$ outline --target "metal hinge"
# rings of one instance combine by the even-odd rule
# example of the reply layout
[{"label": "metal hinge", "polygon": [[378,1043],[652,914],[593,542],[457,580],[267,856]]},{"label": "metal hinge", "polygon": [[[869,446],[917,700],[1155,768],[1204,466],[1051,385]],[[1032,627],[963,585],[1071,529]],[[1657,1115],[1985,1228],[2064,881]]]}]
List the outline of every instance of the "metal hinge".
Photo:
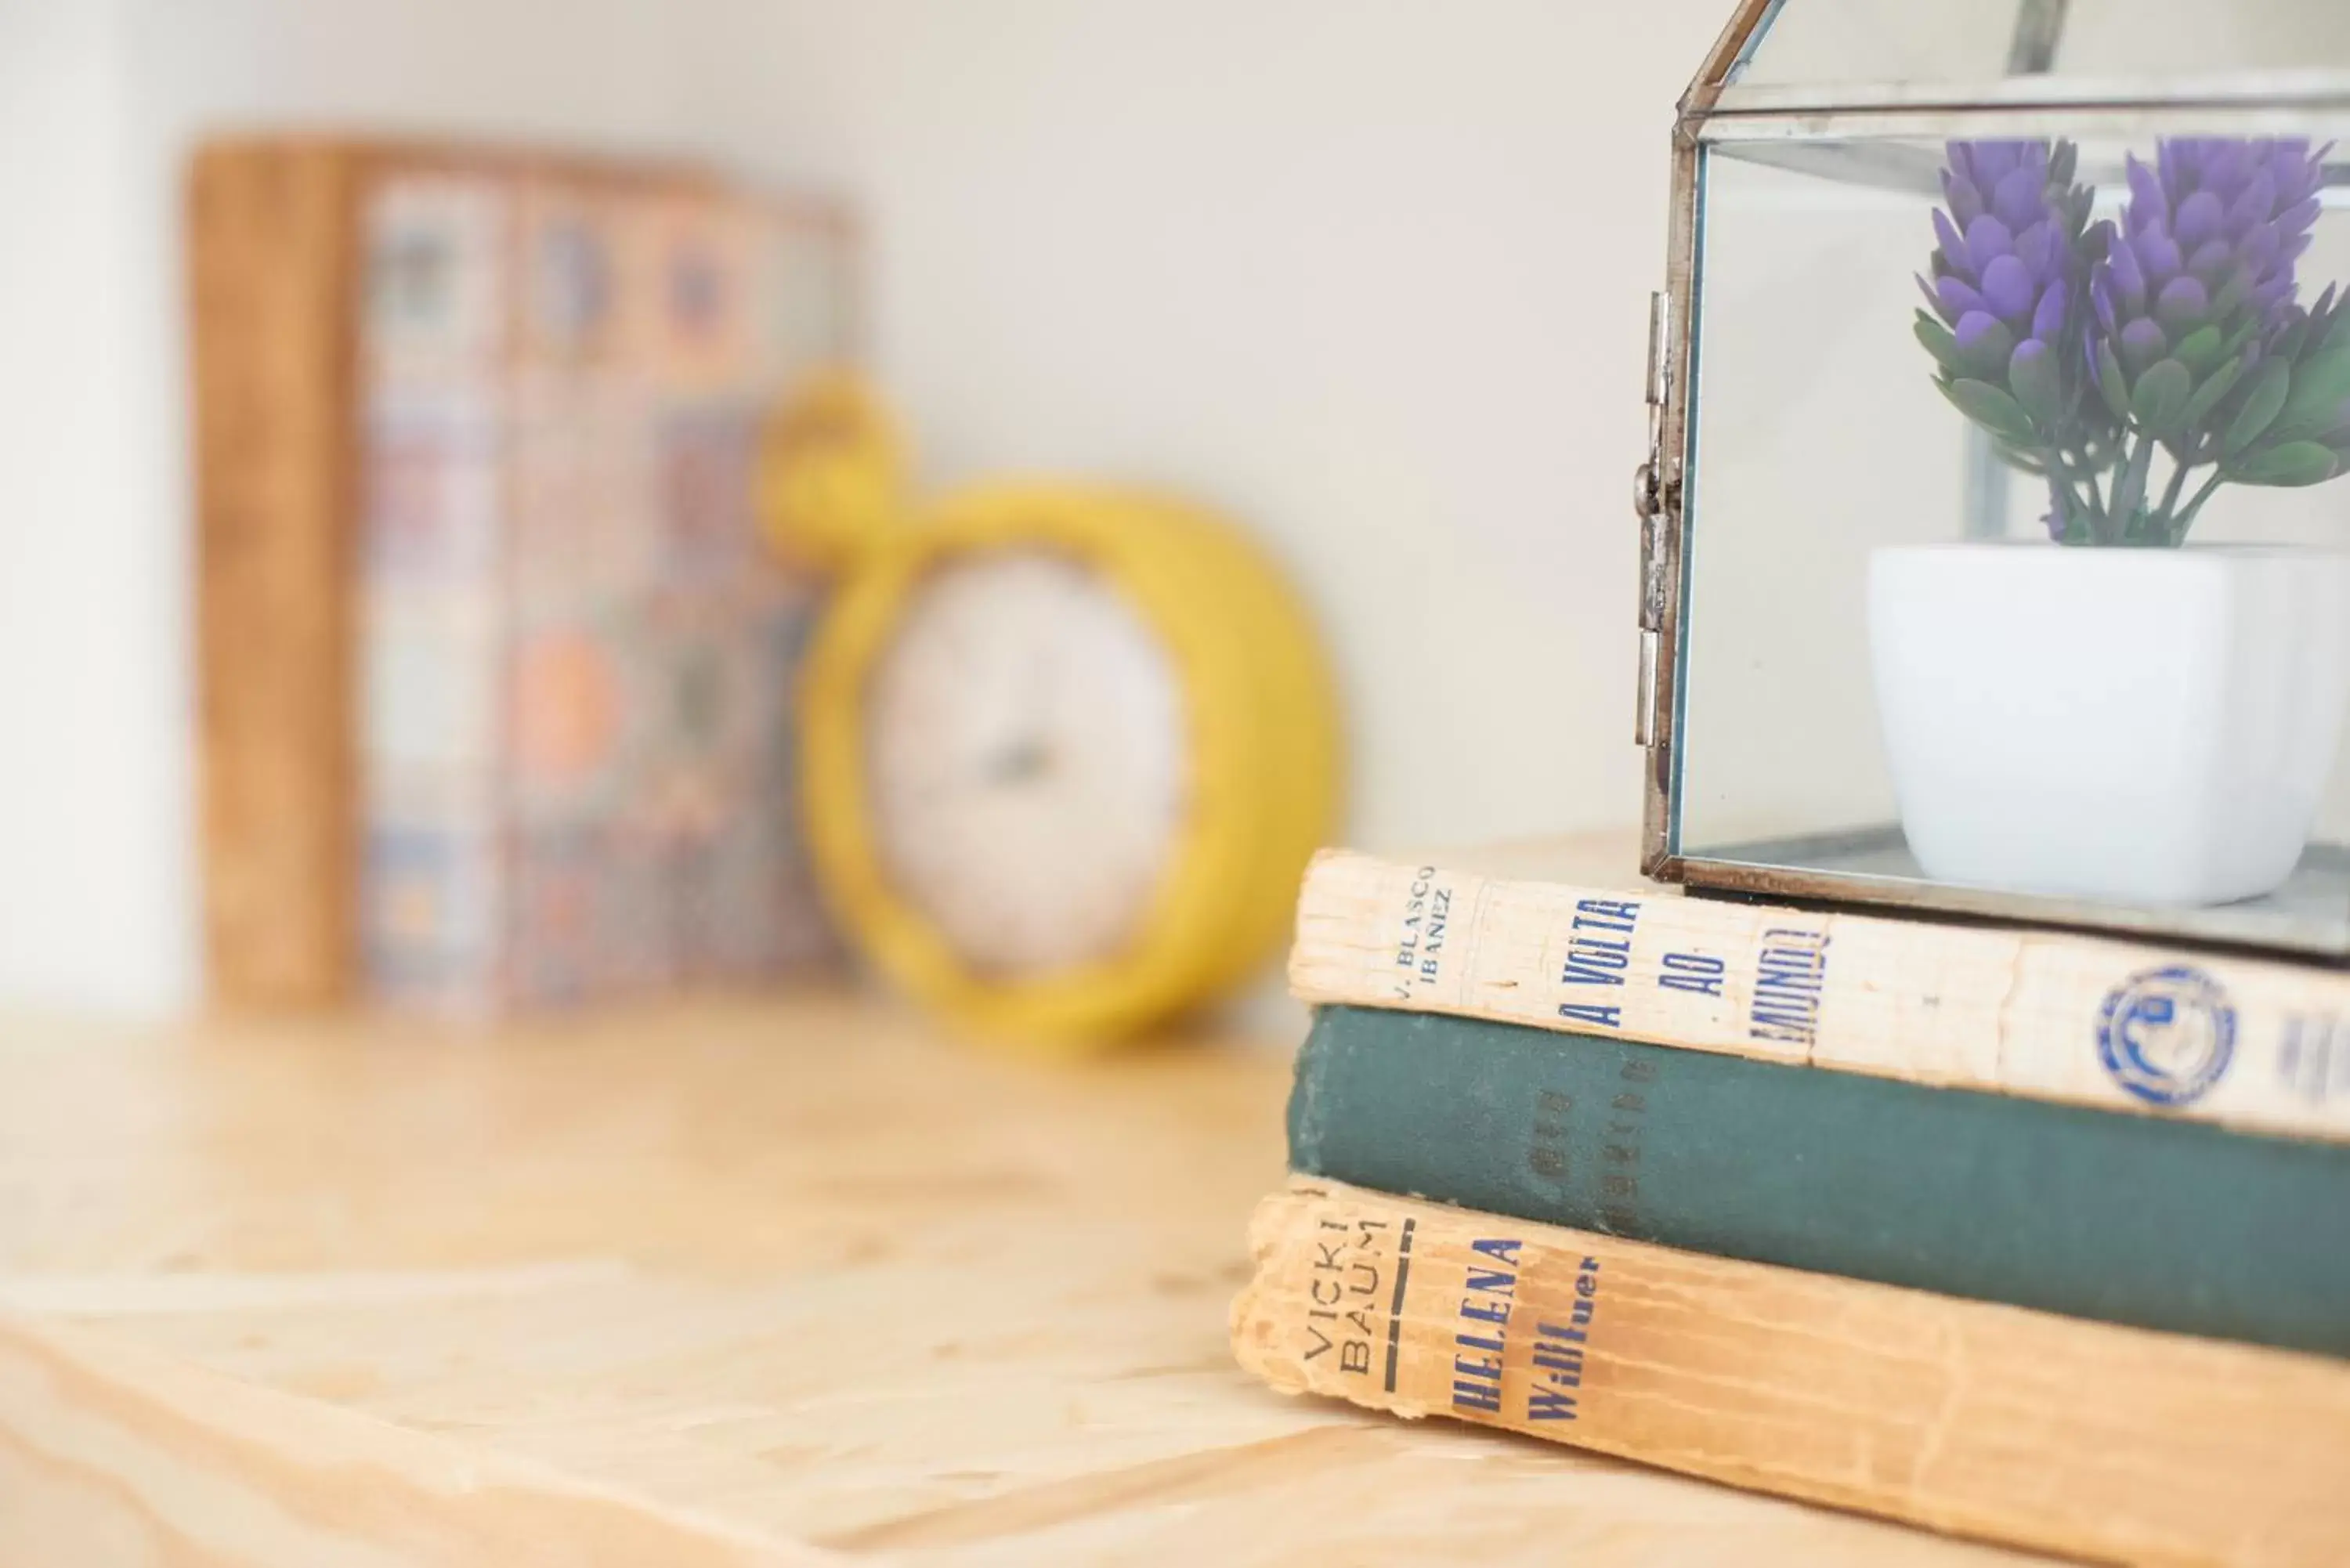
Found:
[{"label": "metal hinge", "polygon": [[1636,473],[1634,508],[1640,521],[1639,609],[1640,646],[1636,719],[1636,743],[1645,748],[1655,744],[1658,671],[1666,593],[1667,529],[1670,517],[1665,496],[1663,436],[1669,373],[1670,300],[1668,293],[1652,293],[1649,314],[1646,392],[1648,429],[1647,458]]}]

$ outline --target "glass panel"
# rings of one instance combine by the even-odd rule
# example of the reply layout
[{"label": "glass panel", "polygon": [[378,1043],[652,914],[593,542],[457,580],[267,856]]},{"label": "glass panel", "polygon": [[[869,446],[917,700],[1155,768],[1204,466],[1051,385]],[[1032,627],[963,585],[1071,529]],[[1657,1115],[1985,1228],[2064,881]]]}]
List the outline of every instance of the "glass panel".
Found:
[{"label": "glass panel", "polygon": [[1919,5],[1913,0],[1786,0],[1762,35],[1737,81],[1746,85],[1988,82],[2011,72],[2011,52],[2025,11],[2045,5],[2061,15],[2049,69],[2064,77],[2206,76],[2249,70],[2294,70],[2350,65],[2350,6],[2334,0],[1979,0],[1964,5]]},{"label": "glass panel", "polygon": [[[2298,147],[2228,136],[2252,120],[2242,114],[2113,111],[2048,120],[2054,144],[2077,151],[2083,238],[1998,267],[1996,234],[1950,297],[2071,275],[2072,293],[2043,319],[2053,353],[2047,393],[2065,423],[2029,424],[2007,444],[2027,455],[2054,444],[2072,499],[2060,521],[2079,539],[2121,533],[2144,540],[2192,517],[2184,549],[2050,543],[2050,483],[2004,462],[1986,425],[1954,408],[1959,380],[1991,387],[1999,401],[1976,412],[1993,425],[2013,418],[2032,373],[1991,347],[2033,337],[2039,304],[1991,332],[1974,324],[1982,376],[1935,378],[1939,362],[1918,334],[1947,158],[1942,143],[1917,138],[1762,140],[1709,145],[1703,154],[1676,751],[1675,846],[1684,857],[1966,886],[2067,900],[2065,916],[2179,933],[2350,952],[2350,770],[2336,764],[2344,712],[2350,708],[2350,476],[2288,487],[2350,466],[2350,312],[2338,336],[2288,335],[2350,265],[2350,166],[2310,151],[2350,131],[2350,119],[2312,123]],[[2171,372],[2146,373],[2178,358],[2189,405],[2227,363],[2288,365],[2314,392],[2291,404],[2295,441],[2251,440],[2230,463],[2247,466],[2191,514],[2257,379],[2242,368],[2196,416],[2174,405]],[[2095,225],[2138,224],[2158,205],[2213,282],[2165,292],[2161,274],[2195,269],[2151,243],[2140,311],[2110,269],[2100,286],[2116,304],[2112,329],[2085,304],[2098,272]],[[2086,369],[2101,339],[2122,348],[2117,421]],[[2036,172],[2006,196],[2035,221],[2053,197]],[[2029,152],[1983,153],[1970,168],[1991,183]],[[2226,285],[2241,265],[2246,303],[2230,304]],[[2149,166],[2134,198],[2125,159]],[[2306,253],[2282,258],[2305,222]]]}]

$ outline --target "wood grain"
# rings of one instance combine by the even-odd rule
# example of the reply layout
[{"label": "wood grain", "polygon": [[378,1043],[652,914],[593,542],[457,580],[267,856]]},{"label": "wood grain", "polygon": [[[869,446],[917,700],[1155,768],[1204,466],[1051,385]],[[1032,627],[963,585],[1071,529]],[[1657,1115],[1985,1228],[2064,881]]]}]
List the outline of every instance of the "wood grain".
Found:
[{"label": "wood grain", "polygon": [[465,1447],[217,1376],[112,1339],[0,1320],[0,1560],[32,1563],[92,1563],[96,1544],[115,1560],[307,1567],[391,1560],[489,1567],[546,1560],[551,1547],[568,1562],[604,1564],[662,1563],[683,1568],[780,1568],[837,1561],[829,1552],[748,1535],[487,1450]]},{"label": "wood grain", "polygon": [[808,1554],[938,1564],[1410,1563],[1949,1564],[2003,1560],[1986,1549],[1502,1436],[1396,1421],[1271,1393],[1232,1364],[1224,1313],[1248,1272],[1247,1213],[1281,1178],[1285,1053],[1214,1039],[1057,1071],[948,1044],[895,1009],[820,993],[786,1003],[696,1002],[465,1036],[378,1021],[243,1022],[139,1032],[0,1025],[0,1564],[794,1562]]}]

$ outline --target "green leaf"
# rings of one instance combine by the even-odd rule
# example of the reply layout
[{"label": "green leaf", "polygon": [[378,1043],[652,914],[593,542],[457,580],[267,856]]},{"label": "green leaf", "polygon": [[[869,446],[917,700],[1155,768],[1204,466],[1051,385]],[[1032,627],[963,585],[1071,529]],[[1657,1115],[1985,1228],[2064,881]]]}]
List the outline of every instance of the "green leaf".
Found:
[{"label": "green leaf", "polygon": [[2341,424],[2344,404],[2350,401],[2350,338],[2330,341],[2324,348],[2300,361],[2295,367],[2292,389],[2269,435],[2274,441],[2290,442],[2330,432]]},{"label": "green leaf", "polygon": [[2168,435],[2178,428],[2193,391],[2193,379],[2186,366],[2172,358],[2156,362],[2140,375],[2132,391],[2130,410],[2140,426],[2158,435]]},{"label": "green leaf", "polygon": [[2241,375],[2244,362],[2241,359],[2232,359],[2224,364],[2197,388],[2182,416],[2181,426],[2189,432],[2199,432],[2203,421],[2234,386]]},{"label": "green leaf", "polygon": [[2127,380],[2112,348],[2110,338],[2101,338],[2098,343],[2100,392],[2116,420],[2127,420],[2130,411]]},{"label": "green leaf", "polygon": [[2223,337],[2217,325],[2207,325],[2191,333],[2177,346],[2172,354],[2194,375],[2199,377],[2208,373],[2217,365],[2223,350]]},{"label": "green leaf", "polygon": [[2086,229],[2094,202],[2095,192],[2087,187],[2076,187],[2066,195],[2056,199],[2056,202],[2064,218],[2064,231],[2069,238],[2077,242]]},{"label": "green leaf", "polygon": [[1954,377],[1965,374],[1966,367],[1953,334],[1941,321],[1921,309],[1917,314],[1915,332],[1918,339],[1945,371]]},{"label": "green leaf", "polygon": [[1993,382],[2003,379],[2016,342],[2013,333],[2003,322],[1992,317],[1970,343],[1960,346],[1965,363],[1959,374],[1962,379],[1970,378]]},{"label": "green leaf", "polygon": [[2223,452],[2231,456],[2251,444],[2268,430],[2286,401],[2292,380],[2290,366],[2282,359],[2272,358],[2265,362],[2254,375],[2247,389],[2244,401],[2223,437]]},{"label": "green leaf", "polygon": [[2044,460],[2037,451],[2013,444],[2002,439],[1994,439],[1995,454],[2008,465],[2025,473],[2036,476],[2044,476],[2047,471]]},{"label": "green leaf", "polygon": [[[2216,318],[2224,319],[2237,310],[2250,292],[2252,276],[2248,270],[2240,267],[2232,272],[2210,303],[2211,315]],[[2256,316],[2252,324],[2257,325]]]},{"label": "green leaf", "polygon": [[2313,324],[2308,317],[2300,317],[2293,321],[2280,338],[2268,348],[2272,354],[2291,362],[2299,362],[2304,348],[2309,348]]},{"label": "green leaf", "polygon": [[2028,355],[2020,348],[2011,358],[2007,384],[2015,400],[2042,429],[2054,431],[2062,428],[2065,412],[2064,390],[2053,349]]},{"label": "green leaf", "polygon": [[2325,321],[2321,324],[2312,321],[2313,348],[2322,350],[2336,348],[2350,340],[2345,334],[2345,312],[2338,300]]},{"label": "green leaf", "polygon": [[1961,379],[1946,383],[1937,382],[1946,396],[1967,417],[1993,434],[2024,446],[2035,444],[2038,439],[2030,420],[2022,406],[2006,392],[1981,380]]},{"label": "green leaf", "polygon": [[2331,449],[2314,441],[2297,441],[2264,449],[2231,462],[2225,468],[2228,478],[2244,484],[2295,488],[2322,483],[2334,476],[2340,467],[2337,456]]}]

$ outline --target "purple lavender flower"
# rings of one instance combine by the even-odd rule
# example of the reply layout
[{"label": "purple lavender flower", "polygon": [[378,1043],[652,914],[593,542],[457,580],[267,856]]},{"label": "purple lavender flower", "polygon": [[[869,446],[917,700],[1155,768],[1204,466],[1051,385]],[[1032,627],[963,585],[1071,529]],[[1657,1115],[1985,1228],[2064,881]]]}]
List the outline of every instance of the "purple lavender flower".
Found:
[{"label": "purple lavender flower", "polygon": [[2113,410],[2167,441],[2182,456],[2201,419],[2279,343],[2294,318],[2296,260],[2309,246],[2322,169],[2307,140],[2173,140],[2160,143],[2154,170],[2130,157],[2126,166],[2132,196],[2119,226],[2101,222],[2089,235],[2090,249],[2100,255],[2090,278],[2095,313],[2087,366]]},{"label": "purple lavender flower", "polygon": [[2070,142],[1981,140],[1949,144],[1942,182],[1947,206],[1932,213],[1939,246],[1930,261],[1931,279],[1918,278],[1933,313],[1919,312],[1916,333],[1942,367],[1936,383],[1960,410],[1991,434],[2011,463],[2052,476],[2052,529],[2064,535],[2070,490],[2056,478],[2064,450],[2088,442],[2107,425],[2100,410],[2084,422],[2079,345],[2085,316],[2086,267],[2080,249],[2092,196],[2074,182],[2076,151]]},{"label": "purple lavender flower", "polygon": [[[2350,471],[2350,311],[2330,286],[2312,308],[2299,306],[2296,265],[2310,244],[2326,152],[2299,140],[2198,139],[2159,142],[2153,167],[2126,160],[2130,199],[2121,219],[2086,226],[2090,193],[2073,182],[2074,151],[2069,143],[1961,141],[1950,146],[1931,281],[1921,278],[1933,312],[1918,312],[1918,335],[1938,360],[1937,384],[2014,465],[2048,478],[2051,534],[2064,543],[2176,545],[2220,484],[2303,485]],[[2150,489],[2157,450],[2168,454],[2168,484],[2156,500]],[[2204,466],[2213,471],[2182,504],[2187,480]]]},{"label": "purple lavender flower", "polygon": [[[2183,139],[2161,142],[2152,170],[2132,157],[2125,164],[2132,196],[2119,223],[2101,223],[2085,239],[2097,259],[2090,276],[2094,313],[2085,350],[2089,374],[2106,405],[2139,439],[2116,480],[2112,511],[2124,541],[2178,544],[2204,500],[2222,481],[2275,486],[2317,483],[2350,467],[2350,341],[2334,342],[2335,292],[2330,287],[2311,311],[2298,306],[2296,270],[2319,213],[2324,153],[2303,140]],[[2158,441],[2171,455],[2173,481],[2158,504],[2147,504],[2152,449]],[[2178,503],[2188,472],[2207,463],[2218,471],[2183,508]]]},{"label": "purple lavender flower", "polygon": [[2070,144],[2019,141],[1977,141],[1950,143],[1942,182],[1949,208],[1932,213],[1939,246],[1931,260],[1932,280],[1918,279],[1936,314],[1950,334],[1954,371],[1996,386],[2004,385],[2019,350],[2029,361],[2054,354],[2073,323],[2083,273],[2075,254],[2087,194],[2070,186],[2074,152]]}]

